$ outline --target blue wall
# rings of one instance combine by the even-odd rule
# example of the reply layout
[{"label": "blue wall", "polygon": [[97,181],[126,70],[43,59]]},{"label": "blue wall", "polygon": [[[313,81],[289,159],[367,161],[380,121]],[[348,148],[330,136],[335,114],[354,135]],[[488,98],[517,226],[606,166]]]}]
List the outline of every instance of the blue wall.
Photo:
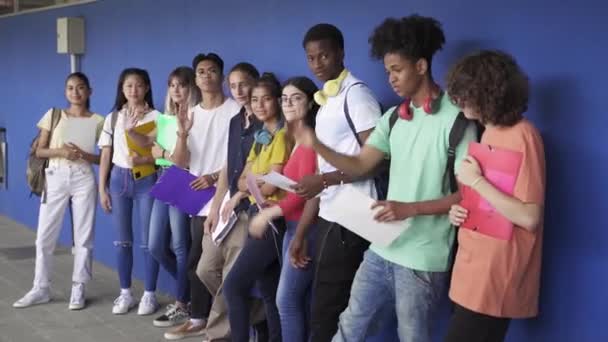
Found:
[{"label": "blue wall", "polygon": [[[434,70],[436,78],[443,81],[448,66],[459,56],[478,48],[501,48],[513,53],[530,76],[533,87],[528,117],[539,127],[545,140],[548,169],[547,205],[540,319],[513,323],[508,341],[607,341],[608,332],[603,325],[608,314],[607,240],[608,236],[605,201],[600,191],[608,189],[605,129],[608,125],[603,99],[605,88],[608,26],[602,13],[607,13],[608,5],[603,1],[492,1],[474,0],[444,1],[434,0],[296,1],[184,1],[105,0],[90,4],[0,19],[0,126],[7,127],[9,150],[9,189],[0,191],[0,212],[32,228],[36,227],[38,201],[28,197],[24,174],[25,157],[36,122],[49,107],[64,105],[63,82],[69,70],[69,57],[55,53],[55,19],[61,16],[84,16],[86,20],[87,53],[82,60],[82,70],[88,74],[94,87],[93,110],[106,114],[114,100],[116,78],[123,67],[138,66],[150,70],[157,107],[162,105],[167,75],[176,65],[189,64],[195,53],[214,51],[223,56],[228,67],[242,60],[250,61],[263,70],[274,71],[282,78],[298,74],[309,75],[301,46],[302,35],[310,25],[323,21],[335,23],[345,33],[347,65],[373,88],[385,104],[395,103],[396,98],[387,85],[382,65],[370,59],[367,39],[373,27],[387,16],[403,16],[415,12],[436,17],[443,23],[449,44],[436,58]],[[111,267],[115,265],[112,249],[113,232],[108,216],[100,212],[97,217],[96,258]],[[136,259],[136,275],[142,276],[141,259]],[[164,290],[170,286],[165,273],[160,281]],[[66,229],[60,240],[67,244],[69,237]]]}]

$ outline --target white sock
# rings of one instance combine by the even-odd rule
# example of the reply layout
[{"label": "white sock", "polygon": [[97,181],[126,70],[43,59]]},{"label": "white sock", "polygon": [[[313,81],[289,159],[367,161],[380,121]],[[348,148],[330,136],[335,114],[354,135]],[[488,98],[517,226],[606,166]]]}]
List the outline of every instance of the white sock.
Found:
[{"label": "white sock", "polygon": [[148,296],[153,297],[155,296],[155,292],[151,291],[144,291],[143,297],[144,296]]},{"label": "white sock", "polygon": [[131,293],[131,289],[129,288],[125,289],[121,289],[121,290],[120,294],[123,295],[127,295],[129,296],[133,295]]},{"label": "white sock", "polygon": [[190,321],[192,324],[192,325],[196,327],[199,326],[203,325],[205,321],[204,319],[197,319],[191,318]]}]

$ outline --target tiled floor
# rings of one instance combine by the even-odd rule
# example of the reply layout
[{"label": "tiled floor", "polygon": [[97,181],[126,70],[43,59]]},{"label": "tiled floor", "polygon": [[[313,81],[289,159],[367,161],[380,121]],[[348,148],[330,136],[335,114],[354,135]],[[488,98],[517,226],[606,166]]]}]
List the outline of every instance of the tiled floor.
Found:
[{"label": "tiled floor", "polygon": [[[116,273],[102,264],[94,263],[94,280],[87,287],[88,307],[81,311],[69,311],[67,307],[70,294],[72,263],[72,257],[68,249],[58,248],[55,259],[52,291],[53,299],[51,303],[23,309],[13,309],[11,304],[30,289],[34,270],[34,244],[35,234],[25,227],[5,217],[0,217],[0,342],[24,342],[57,341],[79,342],[102,341],[114,342],[125,341],[163,341],[163,329],[154,327],[151,322],[155,316],[140,317],[136,313],[136,309],[123,316],[111,315],[112,302],[117,294]],[[143,292],[141,282],[134,282],[134,294],[139,295]],[[168,297],[160,296],[159,300],[164,307],[169,301]],[[199,338],[190,340],[199,342]]]}]

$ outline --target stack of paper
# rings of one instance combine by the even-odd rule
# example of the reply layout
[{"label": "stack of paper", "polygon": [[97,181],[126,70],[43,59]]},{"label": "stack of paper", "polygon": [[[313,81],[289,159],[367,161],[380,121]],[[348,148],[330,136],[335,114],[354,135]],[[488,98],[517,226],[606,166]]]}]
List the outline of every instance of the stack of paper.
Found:
[{"label": "stack of paper", "polygon": [[267,174],[262,176],[258,176],[258,179],[262,180],[267,183],[271,184],[283,190],[290,192],[295,193],[294,189],[291,187],[298,183],[289,178],[275,171],[271,171],[271,172]]},{"label": "stack of paper", "polygon": [[377,222],[374,218],[375,214],[382,208],[371,209],[371,207],[376,201],[348,184],[338,191],[330,209],[336,222],[365,239],[373,243],[383,246],[388,246],[406,230],[410,227],[409,220],[391,222],[387,223]]}]

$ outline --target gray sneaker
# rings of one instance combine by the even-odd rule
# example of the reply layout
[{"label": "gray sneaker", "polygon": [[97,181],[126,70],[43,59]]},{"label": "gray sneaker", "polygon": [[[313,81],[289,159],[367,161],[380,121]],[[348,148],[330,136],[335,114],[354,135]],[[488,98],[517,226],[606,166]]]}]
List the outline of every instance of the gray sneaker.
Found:
[{"label": "gray sneaker", "polygon": [[167,307],[166,312],[162,315],[156,318],[153,322],[154,326],[159,327],[170,327],[183,324],[189,317],[189,312],[185,309],[178,306],[174,304],[169,304]]}]

